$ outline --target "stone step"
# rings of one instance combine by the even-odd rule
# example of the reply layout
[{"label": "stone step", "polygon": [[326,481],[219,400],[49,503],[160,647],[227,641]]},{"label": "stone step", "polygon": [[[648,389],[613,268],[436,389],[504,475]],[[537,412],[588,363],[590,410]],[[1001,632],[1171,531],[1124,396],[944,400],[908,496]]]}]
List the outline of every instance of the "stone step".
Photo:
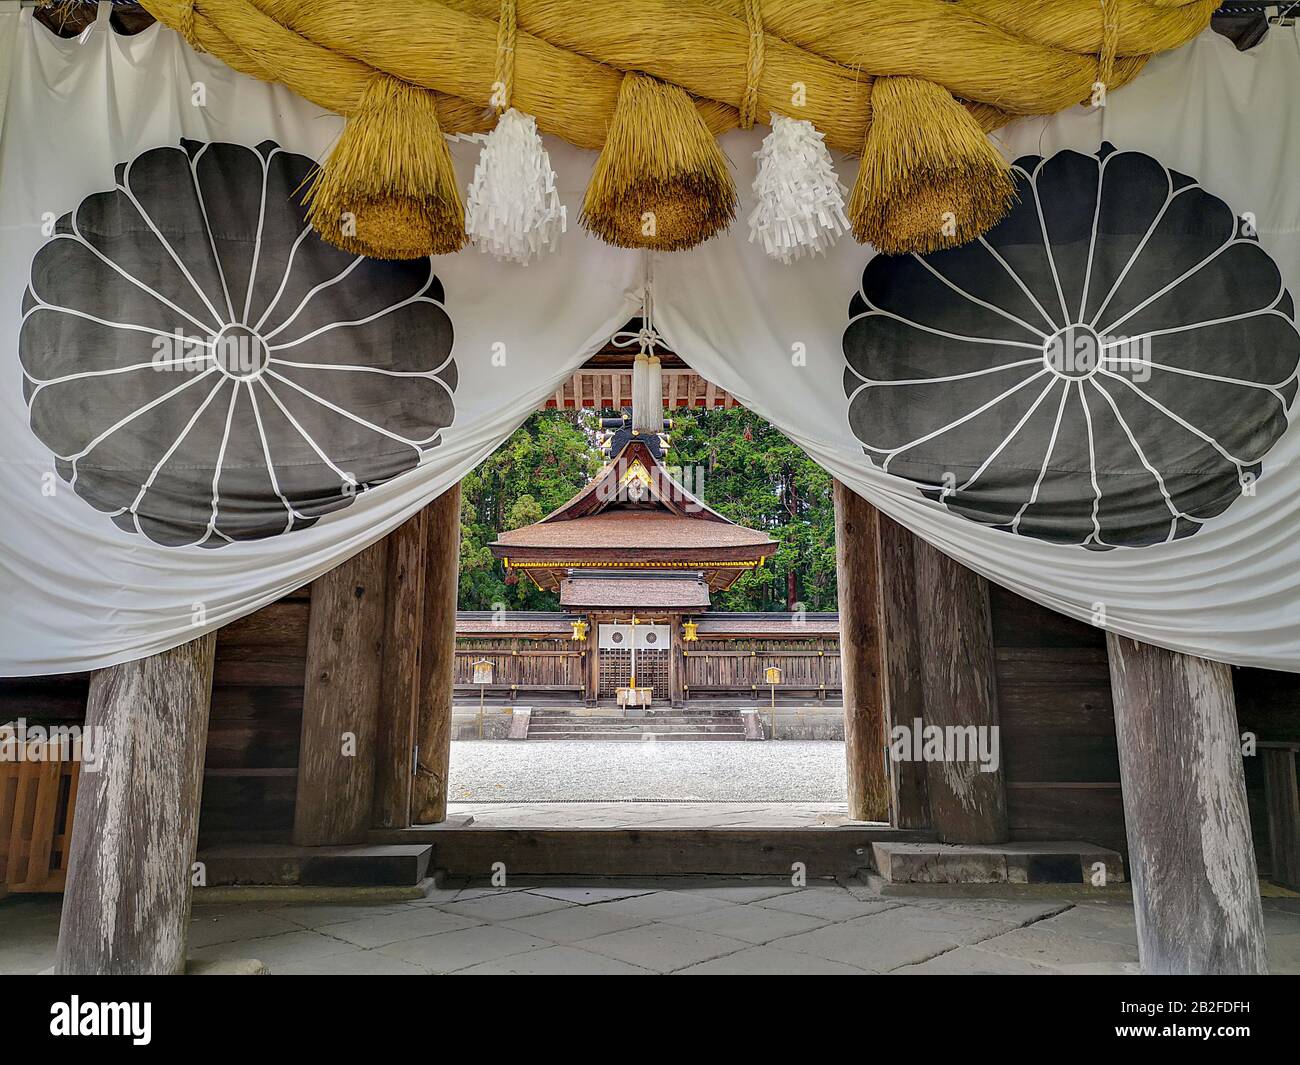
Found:
[{"label": "stone step", "polygon": [[654,732],[640,733],[618,732],[553,732],[537,734],[530,733],[529,740],[545,741],[566,740],[593,740],[611,742],[652,742],[680,740],[709,741],[742,741],[746,740],[745,733],[741,730],[733,733],[705,732]]},{"label": "stone step", "polygon": [[260,885],[361,886],[406,886],[418,884],[428,873],[433,848],[427,844],[404,844],[304,847],[283,844],[240,844],[205,848],[198,853],[197,860],[204,863],[207,885],[255,884]]},{"label": "stone step", "polygon": [[629,722],[622,720],[575,722],[555,721],[530,721],[530,735],[543,731],[582,731],[586,730],[605,731],[684,731],[695,729],[710,731],[724,730],[744,731],[744,725],[738,721],[688,722],[666,721],[640,722]]},{"label": "stone step", "polygon": [[1123,858],[1118,852],[1082,841],[1058,842],[1017,842],[995,845],[966,845],[907,842],[874,842],[872,852],[875,868],[886,885],[942,884],[1090,884],[1098,887],[1125,881]]},{"label": "stone step", "polygon": [[880,839],[917,840],[932,838],[930,833],[859,824],[814,827],[672,828],[647,827],[603,829],[563,828],[496,828],[450,821],[441,825],[371,831],[368,838],[374,842],[426,842],[435,845],[434,866],[452,876],[482,876],[500,861],[512,876],[563,876],[586,877],[627,876],[654,878],[703,874],[780,876],[787,884],[796,864],[806,873],[810,884],[821,877],[850,877],[869,866],[871,844]]}]

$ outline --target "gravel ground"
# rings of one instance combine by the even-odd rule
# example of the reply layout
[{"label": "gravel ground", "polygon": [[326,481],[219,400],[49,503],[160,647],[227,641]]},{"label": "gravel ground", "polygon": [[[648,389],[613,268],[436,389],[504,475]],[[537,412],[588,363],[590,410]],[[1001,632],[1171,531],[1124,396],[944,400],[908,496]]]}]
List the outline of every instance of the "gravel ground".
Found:
[{"label": "gravel ground", "polygon": [[844,744],[830,741],[726,742],[714,741],[616,742],[567,741],[469,741],[452,743],[449,797],[452,802],[527,801],[689,800],[763,802],[842,802],[846,787]]}]

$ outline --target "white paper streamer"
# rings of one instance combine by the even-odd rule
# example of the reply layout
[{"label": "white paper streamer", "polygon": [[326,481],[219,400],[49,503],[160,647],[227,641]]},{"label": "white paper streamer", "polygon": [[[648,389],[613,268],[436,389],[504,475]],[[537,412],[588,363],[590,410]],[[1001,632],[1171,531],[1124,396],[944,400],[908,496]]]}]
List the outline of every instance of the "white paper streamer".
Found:
[{"label": "white paper streamer", "polygon": [[533,118],[511,108],[502,113],[495,128],[486,138],[467,194],[465,228],[475,246],[499,260],[526,264],[544,252],[555,251],[560,234],[567,229],[566,208],[561,204],[555,185],[555,175]]},{"label": "white paper streamer", "polygon": [[748,218],[751,243],[761,237],[767,256],[789,264],[806,254],[821,255],[849,228],[844,198],[848,190],[839,180],[821,133],[809,122],[771,113],[771,130],[754,156],[759,161],[753,188],[757,203]]}]

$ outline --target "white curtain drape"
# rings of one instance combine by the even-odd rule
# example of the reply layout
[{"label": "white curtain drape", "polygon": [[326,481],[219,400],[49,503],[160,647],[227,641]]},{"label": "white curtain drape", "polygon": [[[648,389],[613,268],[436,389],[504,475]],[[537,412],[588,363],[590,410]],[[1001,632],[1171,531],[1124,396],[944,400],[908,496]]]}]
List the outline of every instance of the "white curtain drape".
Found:
[{"label": "white curtain drape", "polygon": [[[873,251],[844,240],[826,257],[786,266],[771,261],[738,230],[686,253],[660,257],[655,266],[657,322],[669,342],[694,368],[782,429],[826,469],[917,534],[997,583],[1061,612],[1150,643],[1231,663],[1300,671],[1300,432],[1293,426],[1297,337],[1288,295],[1279,292],[1277,272],[1292,296],[1300,285],[1300,109],[1289,104],[1300,78],[1297,29],[1274,28],[1265,42],[1245,54],[1209,30],[1185,48],[1153,58],[1136,82],[1112,94],[1104,108],[1077,107],[1054,117],[1021,120],[994,135],[1008,158],[1045,158],[1036,186],[1064,290],[1071,248],[1084,263],[1090,234],[1065,232],[1052,213],[1071,198],[1084,201],[1083,218],[1159,212],[1149,185],[1189,177],[1228,207],[1215,207],[1193,186],[1175,200],[1159,185],[1159,203],[1172,202],[1132,270],[1155,266],[1146,290],[1175,279],[1221,245],[1231,246],[1150,308],[1170,311],[1149,328],[1178,328],[1221,317],[1239,318],[1240,331],[1217,326],[1208,351],[1187,332],[1158,337],[1146,390],[1166,411],[1142,399],[1121,408],[1146,460],[1158,469],[1175,505],[1203,519],[1175,521],[1099,389],[1089,385],[1093,452],[1076,398],[1061,421],[1049,475],[1061,474],[1076,454],[1082,491],[1072,498],[1065,484],[1055,502],[1062,527],[1028,535],[991,527],[993,516],[1009,523],[1017,507],[960,506],[925,497],[917,477],[885,475],[882,452],[916,440],[974,411],[1025,377],[960,377],[987,364],[924,330],[957,320],[972,333],[989,312],[975,302],[999,286],[1037,310],[1008,274],[1016,271],[1059,323],[1052,263],[1027,251],[1040,232],[989,238],[1014,270],[980,249],[960,260],[932,258],[964,295],[912,260],[870,264]],[[950,432],[933,437],[925,463],[939,486],[963,483],[1010,438],[980,478],[996,479],[998,462],[1007,462],[999,489],[1032,491],[1046,455],[1063,382],[1018,434],[1013,431],[1040,388],[1030,384],[987,437]],[[848,357],[865,346],[868,367],[892,379],[951,378],[894,389],[898,399],[862,402],[859,424],[851,426],[845,371],[863,389]],[[1220,483],[1199,511],[1177,496],[1174,482],[1221,481],[1236,441],[1246,484]],[[865,270],[872,300],[892,306],[866,337],[848,331]],[[1085,158],[1094,182],[1104,144],[1113,145],[1102,207],[1082,177]],[[736,132],[722,142],[741,171],[760,137]],[[1121,216],[1114,238],[1128,254],[1147,227]],[[1084,547],[1098,495],[1101,539]],[[1000,338],[1016,338],[1023,330],[999,312]],[[922,328],[884,319],[906,305]],[[1127,385],[1099,377],[1115,398],[1133,394]],[[1163,443],[1176,461],[1160,470],[1155,455]],[[1120,325],[1136,335],[1147,332],[1140,316]],[[1021,216],[1035,208],[1034,196],[1022,191]],[[1125,509],[1106,527],[1112,497]],[[1141,303],[1122,284],[1115,300]],[[1179,425],[1170,414],[1186,419],[1208,442]],[[1119,474],[1131,475],[1141,486],[1114,485]],[[896,458],[889,468],[919,473]],[[1041,352],[1017,348],[1032,362]]]},{"label": "white curtain drape", "polygon": [[[159,25],[131,38],[112,31],[101,21],[78,40],[58,40],[25,13],[18,19],[0,165],[0,675],[36,674],[102,667],[172,647],[275,600],[384,535],[488,455],[587,355],[640,308],[643,260],[588,238],[575,221],[593,156],[547,140],[571,222],[558,254],[521,268],[469,251],[405,266],[342,257],[303,232],[292,191],[309,162],[325,155],[341,123],[283,90],[238,75]],[[691,252],[655,257],[655,326],[694,368],[780,427],[829,471],[929,542],[997,582],[1060,611],[1152,643],[1231,662],[1300,671],[1300,443],[1290,421],[1296,386],[1293,292],[1300,283],[1300,110],[1287,105],[1300,75],[1296,30],[1278,30],[1248,54],[1211,33],[1154,61],[1104,106],[1015,123],[994,137],[1021,166],[1021,206],[984,244],[926,259],[881,259],[846,238],[827,256],[783,266],[766,259],[743,225]],[[1098,345],[1134,334],[1157,341],[1143,374],[1126,382],[1103,346],[1101,367],[1068,363],[1073,342],[1093,328]],[[759,130],[725,136],[746,216]],[[463,140],[452,151],[467,184],[479,146]]]},{"label": "white curtain drape", "polygon": [[[637,254],[609,248],[571,224],[557,253],[525,268],[468,250],[414,270],[362,260],[338,282],[352,261],[308,235],[289,259],[298,234],[294,189],[307,160],[323,159],[342,122],[282,89],[241,76],[158,24],[133,37],[112,32],[103,4],[99,22],[78,39],[59,39],[23,11],[17,34],[0,168],[0,675],[23,675],[96,668],[158,652],[235,619],[294,589],[381,537],[474,467],[640,306],[642,266]],[[120,370],[154,359],[153,341],[176,326],[198,340],[223,325],[264,318],[260,331],[273,357],[326,368],[270,366],[255,384],[217,370],[162,405],[148,404],[202,371]],[[563,200],[578,203],[589,173],[591,157],[556,141],[548,146]],[[479,146],[467,140],[452,145],[459,176],[468,184]],[[131,521],[132,486],[146,486]],[[189,425],[200,397],[211,402]],[[254,362],[266,352],[253,338]]]}]

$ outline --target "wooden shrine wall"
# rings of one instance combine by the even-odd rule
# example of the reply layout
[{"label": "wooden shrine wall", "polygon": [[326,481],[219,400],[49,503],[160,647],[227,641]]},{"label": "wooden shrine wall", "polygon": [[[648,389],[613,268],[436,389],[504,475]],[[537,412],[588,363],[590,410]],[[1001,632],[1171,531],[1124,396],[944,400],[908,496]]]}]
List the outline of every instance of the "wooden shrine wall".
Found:
[{"label": "wooden shrine wall", "polygon": [[687,698],[733,698],[747,702],[767,699],[770,691],[765,682],[765,667],[776,666],[782,670],[782,683],[777,689],[777,703],[842,700],[838,635],[822,634],[814,636],[769,636],[748,638],[708,636],[702,634],[697,641],[687,645],[684,676]]},{"label": "wooden shrine wall", "polygon": [[[1106,648],[1100,632],[994,587],[991,596],[999,707],[1010,826],[1016,839],[1084,839],[1124,850],[1125,842]],[[310,596],[305,588],[221,630],[218,643],[201,821],[203,844],[237,839],[286,840],[293,821]],[[1241,728],[1265,740],[1300,740],[1300,675],[1246,669],[1234,671]],[[510,636],[497,648],[462,643],[457,658],[457,685],[467,685],[475,656],[492,657],[505,677],[514,669],[533,684],[580,688],[583,658],[572,641],[557,637],[537,641],[532,654],[514,655]],[[0,723],[24,716],[31,723],[78,723],[83,719],[88,675],[0,679]],[[783,667],[806,683],[838,683],[838,660],[833,637],[819,636]],[[1260,761],[1247,758],[1246,776],[1261,870],[1266,869],[1268,849]],[[716,668],[702,660],[707,651],[721,664],[719,649],[703,641],[691,648],[693,670]],[[817,665],[808,664],[813,643],[823,652]],[[758,661],[748,650],[730,661]],[[774,646],[762,648],[766,654],[782,652]]]},{"label": "wooden shrine wall", "polygon": [[[218,637],[200,824],[202,845],[226,839],[285,839],[292,825],[300,735],[310,591],[306,587],[218,631]],[[0,723],[22,717],[30,724],[79,724],[84,720],[89,673],[32,678],[0,678]]]},{"label": "wooden shrine wall", "polygon": [[308,586],[218,631],[206,766],[200,821],[200,843],[205,846],[225,838],[286,838],[293,822],[306,664],[310,590]]},{"label": "wooden shrine wall", "polygon": [[990,592],[1000,727],[1009,823],[1013,838],[1021,840],[1082,839],[1124,851],[1126,847],[1113,708],[1104,633],[991,585]]},{"label": "wooden shrine wall", "polygon": [[457,697],[471,699],[479,698],[479,687],[473,683],[474,664],[484,660],[493,666],[493,684],[484,687],[484,694],[496,698],[516,692],[523,698],[534,696],[567,696],[581,701],[585,689],[586,655],[594,646],[593,638],[581,643],[568,638],[549,635],[516,635],[494,636],[461,636],[457,638],[454,679]]}]

